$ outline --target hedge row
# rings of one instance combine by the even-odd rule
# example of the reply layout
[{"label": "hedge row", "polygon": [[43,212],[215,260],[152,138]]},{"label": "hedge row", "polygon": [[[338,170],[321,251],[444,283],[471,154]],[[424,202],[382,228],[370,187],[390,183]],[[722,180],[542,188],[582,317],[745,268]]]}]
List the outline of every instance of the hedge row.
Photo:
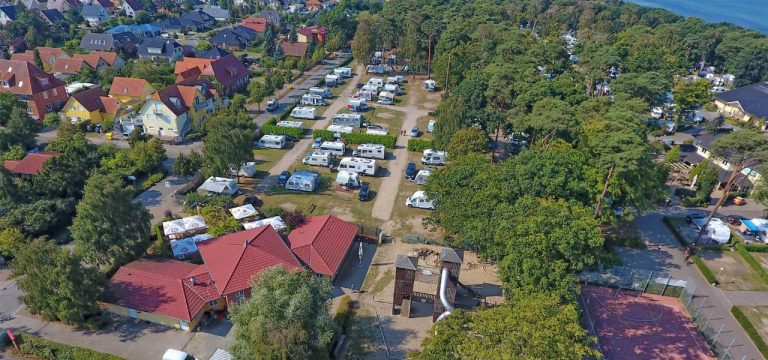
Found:
[{"label": "hedge row", "polygon": [[286,127],[274,125],[269,125],[265,124],[262,128],[262,132],[265,134],[276,135],[288,135],[298,139],[303,136],[303,129],[291,127]]},{"label": "hedge row", "polygon": [[752,252],[768,252],[768,245],[754,244],[747,244],[743,246],[745,247],[747,251]]},{"label": "hedge row", "polygon": [[680,234],[677,228],[671,221],[668,217],[664,216],[662,220],[679,243],[684,247],[688,247],[690,245],[689,244],[682,234]]},{"label": "hedge row", "polygon": [[755,271],[762,281],[768,284],[768,273],[762,266],[749,252],[741,243],[736,243],[736,250],[749,265]]},{"label": "hedge row", "polygon": [[287,108],[284,112],[280,114],[279,119],[282,120],[286,120],[290,115],[292,111],[297,105],[296,103]]},{"label": "hedge row", "polygon": [[323,141],[333,141],[334,139],[334,134],[332,131],[324,130],[314,130],[312,134],[313,139],[317,138],[319,137],[323,139]]},{"label": "hedge row", "polygon": [[346,295],[341,299],[340,304],[334,317],[334,320],[341,331],[341,333],[346,333],[349,326],[350,320],[352,315],[353,305],[351,297],[348,295]]},{"label": "hedge row", "polygon": [[699,270],[705,278],[710,284],[717,284],[717,280],[716,277],[703,261],[698,255],[692,255],[691,257]]},{"label": "hedge row", "polygon": [[341,138],[349,144],[379,144],[383,145],[387,148],[391,149],[395,148],[397,138],[395,136],[385,135],[364,134],[358,133],[341,133]]},{"label": "hedge row", "polygon": [[20,343],[19,347],[23,356],[43,360],[69,359],[78,360],[121,360],[124,358],[108,354],[95,351],[90,349],[71,346],[51,341],[26,333],[16,334],[17,341]]},{"label": "hedge row", "polygon": [[768,358],[768,346],[754,327],[754,326],[749,320],[747,316],[743,313],[741,309],[735,306],[731,306],[731,312],[734,317],[740,324],[745,331],[755,344],[758,349],[763,356],[763,357]]},{"label": "hedge row", "polygon": [[427,149],[432,149],[432,141],[428,140],[414,139],[409,139],[408,141],[407,150],[409,151],[418,152],[422,152]]}]

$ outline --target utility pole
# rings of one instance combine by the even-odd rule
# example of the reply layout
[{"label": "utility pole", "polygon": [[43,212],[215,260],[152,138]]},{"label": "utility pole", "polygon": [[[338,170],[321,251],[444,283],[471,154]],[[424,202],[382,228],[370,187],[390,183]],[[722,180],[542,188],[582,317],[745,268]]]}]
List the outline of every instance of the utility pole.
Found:
[{"label": "utility pole", "polygon": [[449,53],[447,67],[446,72],[445,85],[445,89],[446,95],[449,91],[449,85],[450,71],[451,59],[452,53],[453,52]]},{"label": "utility pole", "polygon": [[428,74],[428,79],[431,79],[431,73],[432,55],[432,51],[431,53],[432,47],[432,39],[435,34],[437,33],[433,33],[429,35],[428,40],[428,60],[427,64]]}]

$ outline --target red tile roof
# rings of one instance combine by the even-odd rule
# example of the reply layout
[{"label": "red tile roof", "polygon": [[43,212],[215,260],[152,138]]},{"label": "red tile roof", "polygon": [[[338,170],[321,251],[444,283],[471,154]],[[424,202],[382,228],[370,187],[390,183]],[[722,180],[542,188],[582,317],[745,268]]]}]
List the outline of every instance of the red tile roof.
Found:
[{"label": "red tile roof", "polygon": [[189,73],[189,69],[198,68],[201,76],[206,76],[215,78],[218,82],[224,86],[229,86],[234,84],[237,80],[248,76],[248,70],[242,62],[237,59],[234,55],[230,54],[217,59],[191,58],[186,57],[182,60],[176,62],[174,74],[179,75],[185,73]]},{"label": "red tile roof", "polygon": [[119,110],[120,104],[118,100],[110,97],[108,96],[101,96],[100,99],[103,105],[103,112],[109,114],[116,115],[117,111]]},{"label": "red tile roof", "polygon": [[52,75],[25,61],[6,60],[0,59],[0,80],[8,82],[8,87],[0,86],[0,92],[7,92],[18,95],[32,95],[66,85],[63,81],[57,79]]},{"label": "red tile roof", "polygon": [[323,35],[327,33],[327,29],[325,26],[319,25],[314,25],[297,30],[297,33],[307,36],[311,36],[313,34],[318,34]]},{"label": "red tile roof", "polygon": [[96,86],[97,87],[90,88],[86,90],[75,93],[71,97],[75,100],[81,105],[89,112],[98,111],[105,112],[104,104],[101,100],[102,97],[107,97],[107,95],[100,87]]},{"label": "red tile roof", "polygon": [[[70,57],[60,48],[44,47],[37,47],[37,49],[43,62],[47,62],[54,58],[58,59],[63,58],[65,59]],[[34,50],[27,50],[23,53],[11,54],[11,60],[27,61],[32,64],[35,64],[34,57]]]},{"label": "red tile roof", "polygon": [[335,277],[348,251],[359,231],[359,227],[354,224],[347,222],[330,215],[312,216],[307,218],[305,223],[292,231],[288,237],[291,249],[306,265],[316,273]]},{"label": "red tile roof", "polygon": [[242,20],[242,26],[253,30],[261,33],[265,32],[267,23],[271,23],[271,20],[269,19],[258,17],[250,17]]},{"label": "red tile roof", "polygon": [[[189,78],[171,85],[159,92],[152,95],[151,99],[158,100],[162,102],[172,111],[178,116],[188,111],[194,104],[194,99],[199,87],[202,95],[205,100],[209,99],[215,95],[214,85],[206,80],[196,79]],[[178,102],[172,99],[174,98],[178,99]]]},{"label": "red tile roof", "polygon": [[135,97],[142,96],[144,87],[149,85],[146,79],[142,79],[123,77],[114,77],[113,81],[110,88],[109,93],[110,95],[119,96],[128,96]]},{"label": "red tile roof", "polygon": [[83,59],[60,59],[54,63],[51,69],[52,73],[57,73],[69,75],[79,74],[82,70],[84,66],[91,66]]},{"label": "red tile roof", "polygon": [[107,287],[111,302],[124,307],[144,312],[149,312],[187,321],[191,321],[204,307],[206,303],[220,297],[204,265],[195,265],[174,260],[160,259],[156,260],[148,259],[140,259],[121,267],[110,280]]},{"label": "red tile roof", "polygon": [[198,243],[198,248],[206,266],[213,279],[214,283],[220,294],[227,295],[250,288],[252,280],[263,270],[277,265],[281,265],[288,269],[302,269],[301,265],[282,239],[272,227],[267,225],[261,227],[226,235],[204,242]]},{"label": "red tile roof", "polygon": [[99,66],[99,61],[102,60],[109,66],[114,66],[116,62],[118,57],[117,53],[113,52],[99,51],[93,51],[88,54],[77,54],[73,55],[72,59],[82,59],[86,61],[90,65],[95,68]]},{"label": "red tile roof", "polygon": [[60,153],[52,152],[43,152],[41,153],[29,153],[21,160],[6,160],[3,165],[9,171],[16,174],[31,175],[39,174],[43,171],[45,162],[50,158],[58,156]]},{"label": "red tile roof", "polygon": [[282,49],[285,56],[299,57],[305,57],[308,47],[308,43],[302,43],[298,42],[296,43],[284,42],[286,41],[279,43]]}]

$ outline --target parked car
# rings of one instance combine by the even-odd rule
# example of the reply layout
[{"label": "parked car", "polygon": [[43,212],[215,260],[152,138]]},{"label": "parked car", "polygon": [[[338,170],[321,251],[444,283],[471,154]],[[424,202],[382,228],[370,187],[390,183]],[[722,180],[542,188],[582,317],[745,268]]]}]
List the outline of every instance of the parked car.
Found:
[{"label": "parked car", "polygon": [[741,206],[746,204],[746,199],[740,196],[738,196],[733,199],[733,204],[736,205]]},{"label": "parked car", "polygon": [[270,112],[275,110],[279,107],[279,103],[277,99],[275,98],[273,98],[269,100],[266,107],[266,110]]},{"label": "parked car", "polygon": [[323,138],[322,137],[318,137],[313,140],[312,148],[315,149],[316,149],[320,148],[323,142]]},{"label": "parked car", "polygon": [[738,215],[729,215],[724,218],[724,222],[725,221],[730,224],[735,226],[739,226],[742,224],[742,220],[745,220],[746,218],[742,216]]},{"label": "parked car", "polygon": [[185,352],[173,349],[168,349],[164,354],[162,358],[164,360],[196,360],[198,359],[189,354]]},{"label": "parked car", "polygon": [[685,216],[687,217],[685,218],[686,222],[691,223],[695,220],[698,219],[702,219],[707,217],[707,215],[702,213],[691,213]]},{"label": "parked car", "polygon": [[278,177],[278,184],[283,187],[291,176],[291,173],[288,171],[283,171]]},{"label": "parked car", "polygon": [[360,186],[358,197],[360,201],[367,201],[369,198],[369,191],[370,187],[369,183],[365,182]]},{"label": "parked car", "polygon": [[411,131],[411,136],[414,137],[418,137],[420,133],[419,128],[417,127],[413,127]]},{"label": "parked car", "polygon": [[417,175],[416,164],[412,162],[407,164],[406,172],[405,175],[406,179],[413,180],[416,176]]}]

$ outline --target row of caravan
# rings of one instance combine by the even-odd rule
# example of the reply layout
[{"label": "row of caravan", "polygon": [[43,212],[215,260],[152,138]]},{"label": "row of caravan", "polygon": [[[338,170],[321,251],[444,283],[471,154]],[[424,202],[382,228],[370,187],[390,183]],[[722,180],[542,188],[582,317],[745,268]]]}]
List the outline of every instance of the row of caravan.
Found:
[{"label": "row of caravan", "polygon": [[[376,159],[385,159],[386,155],[385,146],[380,144],[360,144],[352,153],[353,156],[358,157]],[[346,152],[346,144],[341,141],[324,141],[317,146],[313,146],[314,149],[320,152],[327,153],[333,156],[344,156]]]}]

